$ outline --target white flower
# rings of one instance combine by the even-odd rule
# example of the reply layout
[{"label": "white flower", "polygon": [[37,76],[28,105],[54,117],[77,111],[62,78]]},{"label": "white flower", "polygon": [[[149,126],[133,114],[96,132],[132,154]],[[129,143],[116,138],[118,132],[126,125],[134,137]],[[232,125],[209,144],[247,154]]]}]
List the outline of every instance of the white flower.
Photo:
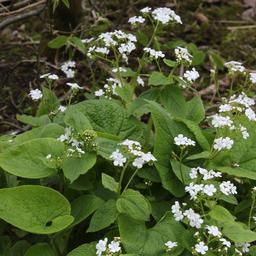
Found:
[{"label": "white flower", "polygon": [[250,81],[254,84],[256,84],[256,73],[250,73]]},{"label": "white flower", "polygon": [[248,131],[247,131],[246,127],[240,125],[240,130],[242,134],[242,136],[244,139],[248,139],[249,135]]},{"label": "white flower", "polygon": [[40,78],[47,78],[51,80],[58,80],[59,79],[58,75],[49,73],[47,73],[45,74],[40,76]]},{"label": "white flower", "polygon": [[213,148],[219,151],[227,149],[230,150],[232,148],[234,141],[228,137],[222,138],[224,137],[221,137],[216,139],[215,138]]},{"label": "white flower", "polygon": [[199,74],[195,69],[196,68],[192,68],[192,70],[187,70],[184,74],[183,76],[185,80],[187,80],[189,82],[193,82],[197,79],[198,79],[200,75]]},{"label": "white flower", "polygon": [[174,51],[176,58],[177,61],[180,62],[184,61],[189,63],[189,65],[192,61],[192,55],[188,52],[187,48],[181,47],[176,47]]},{"label": "white flower", "polygon": [[122,252],[121,251],[120,242],[118,241],[113,240],[108,246],[109,251],[112,253]]},{"label": "white flower", "polygon": [[241,72],[241,73],[245,71],[245,67],[243,66],[241,62],[233,61],[229,61],[231,62],[227,62],[223,64],[228,68],[230,72]]},{"label": "white flower", "polygon": [[221,183],[219,187],[220,187],[220,191],[224,194],[226,195],[237,194],[237,189],[235,185],[229,181],[225,181]]},{"label": "white flower", "polygon": [[206,228],[207,229],[209,234],[212,235],[216,237],[221,237],[221,235],[222,235],[217,226],[211,226],[207,225]]},{"label": "white flower", "polygon": [[196,179],[198,174],[197,169],[198,168],[192,168],[189,174],[190,178],[192,179]]},{"label": "white flower", "polygon": [[148,13],[153,9],[149,7],[144,7],[144,8],[139,11],[144,14],[144,13]]},{"label": "white flower", "polygon": [[195,146],[195,141],[192,140],[186,137],[182,134],[178,134],[174,139],[174,143],[179,146]]},{"label": "white flower", "polygon": [[230,99],[229,103],[237,103],[242,105],[246,107],[246,108],[250,108],[248,107],[255,105],[255,103],[254,99],[250,98],[244,93],[243,92],[236,97],[236,95],[231,96]]},{"label": "white flower", "polygon": [[136,80],[138,84],[142,86],[143,87],[144,86],[144,82],[142,78],[139,76],[138,76]]},{"label": "white flower", "polygon": [[107,249],[107,245],[108,239],[106,238],[103,240],[99,240],[97,244],[96,245],[96,255],[98,256],[102,256],[103,252],[105,252]]},{"label": "white flower", "polygon": [[177,242],[175,242],[169,241],[165,243],[165,245],[167,248],[167,252],[171,251],[173,249],[171,248],[177,247]]},{"label": "white flower", "polygon": [[104,95],[105,94],[103,90],[102,89],[98,89],[100,90],[95,91],[95,96],[100,97]]},{"label": "white flower", "polygon": [[141,156],[145,162],[156,161],[156,159],[152,154],[151,152],[146,152],[148,153],[142,153],[142,156]]},{"label": "white flower", "polygon": [[237,247],[241,247],[243,253],[247,253],[251,250],[249,249],[250,247],[250,243],[237,243],[235,244]]},{"label": "white flower", "polygon": [[142,157],[138,157],[137,159],[136,157],[132,164],[133,166],[139,169],[143,167],[143,165],[145,162],[143,158]]},{"label": "white flower", "polygon": [[232,110],[232,106],[229,104],[222,104],[224,105],[220,105],[219,108],[219,112],[228,112]]},{"label": "white flower", "polygon": [[65,112],[67,108],[68,107],[64,106],[60,105],[58,109],[60,112]]},{"label": "white flower", "polygon": [[206,245],[205,244],[203,241],[200,242],[195,245],[195,249],[197,253],[198,251],[198,253],[203,255],[206,254],[207,250],[208,252],[208,246]]},{"label": "white flower", "polygon": [[52,157],[51,153],[50,155],[49,153],[46,157],[46,159],[51,159]]},{"label": "white flower", "polygon": [[135,16],[130,18],[129,17],[128,23],[131,23],[133,25],[137,23],[144,23],[145,22],[145,18],[144,18],[141,16]]},{"label": "white flower", "polygon": [[214,194],[217,190],[213,184],[209,184],[208,186],[208,184],[204,186],[203,189],[203,193],[209,196],[213,196]]},{"label": "white flower", "polygon": [[229,248],[230,246],[231,248],[231,242],[225,239],[225,238],[221,238],[219,239],[223,245]]},{"label": "white flower", "polygon": [[37,101],[43,97],[43,95],[41,91],[42,90],[36,89],[32,90],[31,90],[29,94],[29,96],[30,96],[32,100]]},{"label": "white flower", "polygon": [[123,67],[120,67],[112,69],[112,72],[116,73],[119,72],[127,72],[127,69]]},{"label": "white flower", "polygon": [[165,54],[161,51],[157,51],[151,48],[145,47],[143,50],[147,53],[149,53],[151,59],[152,58],[156,59],[160,58],[164,58],[165,56]]},{"label": "white flower", "polygon": [[84,89],[81,87],[76,83],[69,83],[71,82],[67,83],[67,85],[71,87],[72,91],[73,90]]},{"label": "white flower", "polygon": [[245,114],[250,121],[256,121],[256,115],[254,111],[250,108],[248,108],[245,110]]},{"label": "white flower", "polygon": [[216,114],[213,116],[212,117],[212,123],[213,127],[217,128],[221,128],[226,126],[231,127],[233,125],[233,121],[231,120],[229,116],[223,116]]},{"label": "white flower", "polygon": [[192,199],[196,199],[197,197],[197,195],[201,190],[202,192],[203,186],[202,184],[198,185],[200,184],[194,184],[193,182],[191,183],[187,186],[185,187],[185,191],[189,193],[191,198]]},{"label": "white flower", "polygon": [[106,55],[109,53],[109,49],[106,47],[96,47],[95,50],[95,52],[103,54],[107,54]]},{"label": "white flower", "polygon": [[165,7],[161,7],[163,8],[156,8],[152,13],[152,15],[155,20],[159,21],[164,24],[166,24],[170,22],[170,21],[174,21],[178,23],[182,24],[181,18],[175,12],[169,8]]},{"label": "white flower", "polygon": [[110,157],[110,160],[111,158],[114,162],[113,161],[114,166],[118,166],[122,167],[126,162],[127,159],[124,157],[122,153],[120,153],[120,152],[118,149],[112,153]]},{"label": "white flower", "polygon": [[83,44],[84,43],[89,43],[94,40],[94,37],[90,37],[92,38],[86,38],[81,40]]},{"label": "white flower", "polygon": [[74,61],[68,61],[64,63],[61,65],[61,69],[63,73],[64,72],[67,78],[73,78],[75,74],[75,71],[72,69],[75,68],[75,64],[76,65]]},{"label": "white flower", "polygon": [[172,205],[171,210],[173,214],[176,221],[180,221],[183,220],[184,216],[182,211],[181,210],[180,205],[178,201],[175,201],[174,205]]},{"label": "white flower", "polygon": [[195,213],[193,209],[191,208],[185,211],[184,212],[184,216],[185,216],[188,218],[189,224],[191,227],[194,227],[198,229],[200,228],[203,222],[203,220],[199,214]]}]

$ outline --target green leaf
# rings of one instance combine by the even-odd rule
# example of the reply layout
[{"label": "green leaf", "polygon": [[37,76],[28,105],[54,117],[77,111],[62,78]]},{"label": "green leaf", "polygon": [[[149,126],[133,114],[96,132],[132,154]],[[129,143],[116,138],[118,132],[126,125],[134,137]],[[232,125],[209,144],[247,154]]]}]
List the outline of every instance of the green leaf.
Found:
[{"label": "green leaf", "polygon": [[253,171],[238,167],[220,167],[216,166],[216,169],[220,171],[221,172],[238,177],[242,177],[247,178],[254,180],[256,180],[256,172],[252,170]]},{"label": "green leaf", "polygon": [[204,159],[208,159],[210,156],[210,151],[203,151],[203,152],[196,154],[191,155],[186,158],[186,160],[191,160]]},{"label": "green leaf", "polygon": [[35,127],[42,126],[43,126],[51,122],[48,116],[49,115],[43,115],[38,117],[28,116],[30,115],[26,115],[22,114],[24,115],[18,115],[16,116],[17,120],[23,123],[28,124]]},{"label": "green leaf", "polygon": [[80,245],[80,246],[71,251],[71,252],[66,255],[69,256],[95,256],[96,254],[96,245],[93,241],[93,243]]},{"label": "green leaf", "polygon": [[175,221],[170,213],[167,213],[165,217],[160,220],[153,228],[147,229],[145,226],[144,222],[139,221],[131,218],[126,215],[120,215],[118,219],[119,228],[121,239],[127,253],[135,253],[136,255],[159,256],[163,256],[165,252],[165,243],[170,240],[178,242],[178,247],[175,248],[172,253],[173,256],[180,255],[183,250],[183,243],[182,238],[185,231],[183,227],[179,222]]},{"label": "green leaf", "polygon": [[191,181],[191,179],[189,175],[191,168],[183,164],[178,161],[173,159],[171,162],[172,169],[176,176],[181,182],[185,184],[189,184]]},{"label": "green leaf", "polygon": [[63,47],[66,43],[68,39],[68,37],[66,36],[60,35],[62,36],[59,36],[52,40],[48,43],[48,47],[56,49],[59,48]]},{"label": "green leaf", "polygon": [[129,189],[124,192],[123,192],[121,196],[117,201],[116,205],[117,209],[120,213],[123,213],[128,215],[132,218],[139,220],[145,221],[149,220],[149,217],[151,213],[151,208],[150,204],[142,194],[141,194],[137,191],[130,189]]},{"label": "green leaf", "polygon": [[157,161],[154,163],[158,171],[164,188],[171,192],[175,196],[179,197],[183,196],[185,192],[182,183],[175,177],[174,173],[170,171],[171,167],[170,161],[171,153],[174,148],[173,142],[175,134],[182,133],[183,129],[176,123],[171,118],[168,112],[167,112],[158,104],[154,102],[150,102],[150,106],[155,130],[154,140],[155,138],[154,149],[154,156],[156,157]]},{"label": "green leaf", "polygon": [[199,65],[203,63],[206,56],[206,55],[203,51],[199,50],[197,46],[195,44],[191,43],[187,45],[187,47],[190,53],[192,53],[193,58],[192,61],[192,65],[195,66]]},{"label": "green leaf", "polygon": [[224,62],[225,62],[221,56],[218,53],[211,51],[208,52],[209,56],[209,57],[211,61],[216,67],[218,69],[223,70],[224,68]]},{"label": "green leaf", "polygon": [[108,227],[115,222],[115,221],[117,217],[116,201],[111,199],[107,201],[97,209],[95,213],[94,213],[90,222],[89,229],[88,227],[87,232],[95,232],[103,229]]},{"label": "green leaf", "polygon": [[64,160],[62,168],[63,170],[64,176],[70,180],[72,182],[71,183],[78,178],[81,174],[85,174],[86,173],[95,165],[96,161],[96,153],[92,152],[85,152],[80,158],[76,157],[70,157]]},{"label": "green leaf", "polygon": [[225,208],[219,205],[217,205],[212,208],[213,209],[209,212],[209,216],[215,220],[222,226],[229,222],[233,223],[235,221],[235,217]]},{"label": "green leaf", "polygon": [[102,173],[102,183],[105,188],[116,193],[118,192],[118,182],[116,182],[114,178],[106,174]]},{"label": "green leaf", "polygon": [[29,248],[26,252],[24,256],[56,256],[55,252],[53,250],[49,244],[45,243],[37,243]]},{"label": "green leaf", "polygon": [[177,66],[177,62],[172,60],[166,59],[163,60],[166,65],[170,67],[172,67],[172,68]]},{"label": "green leaf", "polygon": [[0,189],[0,198],[1,202],[0,211],[0,218],[16,227],[31,233],[40,234],[49,234],[57,232],[64,229],[72,223],[73,218],[70,214],[71,210],[70,204],[66,198],[58,192],[50,188],[41,186],[31,185],[27,185],[11,188]]},{"label": "green leaf", "polygon": [[76,131],[79,133],[83,132],[83,131],[88,129],[91,130],[92,128],[92,127],[88,118],[79,111],[78,110],[74,111],[74,109],[70,109],[69,107],[65,114],[64,121],[67,125],[71,127]]},{"label": "green leaf", "polygon": [[95,131],[110,134],[115,135],[119,137],[119,139],[132,138],[138,140],[142,135],[143,131],[143,127],[141,123],[133,117],[129,117],[127,111],[121,106],[113,100],[99,99],[101,100],[87,100],[83,102],[77,104],[70,107],[73,111],[78,111],[87,117]]},{"label": "green leaf", "polygon": [[67,8],[70,8],[70,5],[69,0],[62,0],[62,1]]},{"label": "green leaf", "polygon": [[57,172],[56,164],[52,160],[45,157],[49,154],[52,154],[52,159],[62,157],[64,153],[64,144],[56,139],[50,138],[43,138],[41,139],[34,139],[10,148],[0,154],[0,166],[6,171],[12,174],[20,177],[37,179],[50,176]]},{"label": "green leaf", "polygon": [[148,83],[150,85],[156,86],[163,85],[167,85],[172,83],[172,79],[167,77],[162,73],[160,72],[155,71],[150,75]]},{"label": "green leaf", "polygon": [[47,115],[50,113],[55,111],[60,105],[58,98],[56,96],[53,91],[48,89],[49,88],[43,87],[43,96],[40,102],[39,107],[37,112],[37,116]]},{"label": "green leaf", "polygon": [[[83,53],[87,52],[86,51],[85,45],[84,44],[80,38],[73,36],[70,38],[69,39],[69,40],[73,46],[79,50]],[[64,0],[66,1],[68,0]]]},{"label": "green leaf", "polygon": [[40,127],[32,129],[32,130],[25,132],[16,136],[14,140],[16,144],[20,144],[33,139],[42,138],[57,138],[62,134],[64,133],[64,127],[54,123],[50,123]]},{"label": "green leaf", "polygon": [[205,116],[205,112],[203,103],[200,97],[201,96],[196,96],[191,99],[191,100],[186,103],[186,108],[187,112],[186,115],[186,119],[193,121],[198,124],[202,121],[204,120]]},{"label": "green leaf", "polygon": [[232,223],[226,223],[224,226],[223,231],[222,231],[224,235],[234,242],[239,243],[252,242],[256,241],[256,232],[250,231],[252,230],[247,229],[243,223],[234,222]]},{"label": "green leaf", "polygon": [[82,195],[76,199],[71,203],[71,207],[72,211],[71,211],[73,218],[74,216],[74,221],[71,225],[71,227],[72,227],[78,224],[84,220],[88,217],[94,212],[102,205],[104,201],[98,197],[94,195]]}]

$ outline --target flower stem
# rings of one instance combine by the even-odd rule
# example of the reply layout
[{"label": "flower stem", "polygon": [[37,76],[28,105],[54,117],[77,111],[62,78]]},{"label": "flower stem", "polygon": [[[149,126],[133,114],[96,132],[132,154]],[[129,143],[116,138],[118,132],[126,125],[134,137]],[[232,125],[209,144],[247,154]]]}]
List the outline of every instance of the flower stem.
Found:
[{"label": "flower stem", "polygon": [[255,204],[255,193],[253,192],[252,198],[252,202],[249,214],[248,224],[249,230],[251,225],[251,220],[253,212],[253,211]]},{"label": "flower stem", "polygon": [[124,189],[125,192],[128,188],[131,182],[136,175],[138,173],[139,169],[136,169],[130,178]]},{"label": "flower stem", "polygon": [[118,186],[118,193],[120,196],[121,192],[121,187],[124,175],[127,168],[129,164],[129,161],[127,161],[121,172],[121,173]]}]

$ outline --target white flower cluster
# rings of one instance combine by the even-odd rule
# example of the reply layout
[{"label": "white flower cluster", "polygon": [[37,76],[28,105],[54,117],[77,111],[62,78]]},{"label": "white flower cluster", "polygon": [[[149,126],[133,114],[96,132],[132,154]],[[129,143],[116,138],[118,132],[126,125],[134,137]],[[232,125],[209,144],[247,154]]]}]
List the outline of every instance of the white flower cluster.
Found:
[{"label": "white flower cluster", "polygon": [[178,134],[174,139],[174,143],[178,146],[195,146],[196,143],[194,143],[196,142],[188,138],[182,134]]},{"label": "white flower cluster", "polygon": [[178,201],[175,201],[174,205],[172,205],[171,210],[173,214],[176,221],[181,221],[185,218],[187,218],[188,221],[190,226],[199,229],[201,226],[203,222],[203,220],[200,215],[195,212],[192,208],[190,208],[184,211],[182,210]]},{"label": "white flower cluster", "polygon": [[223,116],[218,114],[214,114],[216,115],[212,116],[212,123],[213,127],[217,128],[221,128],[227,126],[230,128],[234,127],[233,124],[233,122],[229,116]]},{"label": "white flower cluster", "polygon": [[242,64],[241,62],[234,61],[230,61],[228,62],[227,62],[224,64],[228,69],[230,73],[243,73],[245,72],[245,68]]},{"label": "white flower cluster", "polygon": [[184,73],[183,78],[183,80],[189,83],[192,83],[200,77],[199,73],[198,72],[195,68],[192,68],[192,70],[188,70]]},{"label": "white flower cluster", "polygon": [[76,83],[69,83],[71,82],[67,83],[67,85],[72,89],[70,90],[75,90],[84,89]]},{"label": "white flower cluster", "polygon": [[138,76],[136,80],[138,84],[142,86],[143,88],[145,84],[145,83],[143,79],[139,76]]},{"label": "white flower cluster", "polygon": [[113,160],[113,165],[122,167],[126,163],[128,159],[132,159],[132,166],[137,167],[135,168],[140,169],[142,168],[144,164],[151,162],[156,161],[156,159],[151,153],[151,152],[144,153],[142,150],[141,144],[139,142],[127,139],[122,142],[118,144],[123,147],[127,157],[117,149],[111,154],[110,159]]},{"label": "white flower cluster", "polygon": [[256,84],[256,73],[251,73],[249,74],[251,83]]},{"label": "white flower cluster", "polygon": [[40,76],[41,80],[42,78],[46,78],[50,80],[58,80],[59,78],[59,76],[55,74],[49,73],[47,73]]},{"label": "white flower cluster", "polygon": [[161,51],[157,51],[151,48],[145,47],[143,50],[147,53],[148,53],[150,58],[154,59],[163,58],[165,57],[165,54]]},{"label": "white flower cluster", "polygon": [[114,49],[118,51],[118,53],[122,56],[123,60],[127,62],[128,61],[128,57],[131,53],[133,51],[136,49],[135,42],[137,42],[136,36],[132,34],[123,32],[124,31],[118,30],[113,31],[115,32],[106,32],[99,35],[97,39],[93,39],[88,43],[92,44],[89,48],[87,52],[87,56],[91,58],[94,55],[98,53],[100,54],[107,55],[111,52],[110,51]]},{"label": "white flower cluster", "polygon": [[141,16],[134,16],[130,18],[129,17],[128,23],[131,23],[132,25],[139,24],[137,23],[141,24],[145,22],[145,18],[144,18]]},{"label": "white flower cluster", "polygon": [[115,237],[114,240],[112,240],[108,245],[108,238],[104,238],[104,240],[99,240],[97,244],[96,245],[96,255],[99,256],[107,256],[116,255],[116,256],[120,255],[122,251],[120,243],[120,239],[119,237]]},{"label": "white flower cluster", "polygon": [[30,90],[29,96],[30,96],[33,101],[37,101],[43,97],[42,91],[38,89],[33,89],[35,90]]},{"label": "white flower cluster", "polygon": [[220,172],[216,172],[212,170],[207,171],[209,170],[199,167],[195,168],[192,168],[189,175],[191,179],[195,180],[200,183],[199,184],[192,182],[187,186],[185,187],[185,191],[189,193],[191,199],[196,200],[198,195],[203,196],[205,195],[210,197],[215,195],[216,194],[218,190],[222,193],[226,195],[230,195],[237,194],[237,189],[235,185],[229,181],[224,181],[219,184],[220,185],[214,184],[216,183],[212,184],[206,183],[208,184],[201,183],[201,178],[203,181],[207,181],[211,179],[222,177],[222,175]]},{"label": "white flower cluster", "polygon": [[113,78],[109,78],[105,81],[107,81],[104,86],[103,89],[98,89],[100,90],[95,91],[95,96],[100,97],[104,96],[105,97],[111,99],[112,95],[117,95],[116,90],[117,87],[122,87],[120,80]]},{"label": "white flower cluster", "polygon": [[215,139],[214,138],[214,143],[213,148],[218,151],[225,150],[230,150],[233,146],[234,142],[235,141],[228,137],[220,137]]},{"label": "white flower cluster", "polygon": [[166,251],[169,252],[174,248],[178,246],[177,242],[169,241],[168,240],[165,244],[166,248]]},{"label": "white flower cluster", "polygon": [[67,143],[69,147],[67,151],[68,151],[68,155],[66,156],[72,156],[75,154],[81,157],[81,155],[85,154],[85,151],[82,149],[84,145],[84,143],[83,141],[79,141],[72,136],[72,129],[70,128],[65,128],[65,133],[61,135],[60,136],[58,139],[59,141]]},{"label": "white flower cluster", "polygon": [[209,248],[205,243],[206,242],[201,241],[195,245],[195,251],[200,254],[203,255],[205,255]]},{"label": "white flower cluster", "polygon": [[193,56],[188,52],[187,48],[181,47],[176,47],[174,51],[176,57],[176,61],[180,63],[185,63],[183,62],[190,64],[192,63],[192,58]]},{"label": "white flower cluster", "polygon": [[[176,22],[182,24],[182,22],[180,16],[175,13],[172,9],[165,7],[159,7],[161,8],[156,8],[156,9],[152,11],[152,15],[153,19],[162,23],[163,24],[167,24],[171,22]],[[145,8],[141,10],[142,13],[149,13],[150,10]],[[145,11],[146,9],[146,12]]]},{"label": "white flower cluster", "polygon": [[61,69],[64,74],[65,74],[67,78],[74,78],[75,74],[75,70],[74,69],[76,65],[77,64],[73,61],[68,61],[66,62],[61,65]]}]

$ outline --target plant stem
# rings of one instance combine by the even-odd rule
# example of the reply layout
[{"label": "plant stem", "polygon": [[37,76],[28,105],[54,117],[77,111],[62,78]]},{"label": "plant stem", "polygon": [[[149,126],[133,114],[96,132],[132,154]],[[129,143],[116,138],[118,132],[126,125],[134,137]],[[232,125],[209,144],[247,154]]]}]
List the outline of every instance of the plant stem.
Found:
[{"label": "plant stem", "polygon": [[118,186],[118,192],[119,196],[121,192],[121,187],[124,175],[127,168],[129,164],[129,161],[127,161],[121,172],[121,173]]},{"label": "plant stem", "polygon": [[124,191],[127,190],[131,182],[136,175],[138,173],[139,169],[136,169],[132,176],[130,178],[124,189]]},{"label": "plant stem", "polygon": [[255,193],[253,192],[252,198],[252,202],[249,215],[248,224],[249,230],[251,225],[251,220],[254,207],[255,203]]}]

